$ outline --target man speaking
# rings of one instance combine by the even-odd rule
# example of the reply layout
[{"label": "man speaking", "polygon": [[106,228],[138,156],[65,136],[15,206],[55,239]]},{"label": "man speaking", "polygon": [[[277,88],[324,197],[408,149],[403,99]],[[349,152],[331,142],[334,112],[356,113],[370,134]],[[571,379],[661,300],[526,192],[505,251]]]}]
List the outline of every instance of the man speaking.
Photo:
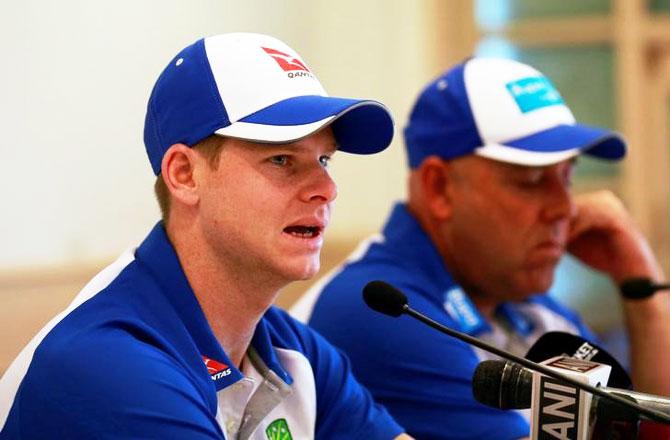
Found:
[{"label": "man speaking", "polygon": [[367,155],[385,149],[391,141],[394,126],[386,107],[374,101],[329,97],[299,55],[283,42],[264,35],[239,33],[208,37],[191,44],[173,58],[157,80],[149,100],[144,135],[149,162],[156,176],[156,191],[163,215],[138,249],[131,249],[93,279],[65,311],[52,320],[25,348],[0,381],[0,439],[292,439],[328,438],[391,439],[401,435],[402,429],[352,376],[346,359],[321,337],[272,305],[280,288],[294,280],[310,278],[318,271],[320,252],[336,188],[326,166],[336,150]]}]

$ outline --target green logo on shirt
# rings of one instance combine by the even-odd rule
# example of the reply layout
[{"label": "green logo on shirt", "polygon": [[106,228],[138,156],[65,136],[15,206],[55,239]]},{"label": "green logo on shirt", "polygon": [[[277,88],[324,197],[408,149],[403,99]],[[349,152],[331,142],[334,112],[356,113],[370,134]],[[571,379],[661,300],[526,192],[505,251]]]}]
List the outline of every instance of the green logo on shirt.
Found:
[{"label": "green logo on shirt", "polygon": [[274,421],[267,427],[265,432],[268,440],[293,440],[287,422],[283,417]]}]

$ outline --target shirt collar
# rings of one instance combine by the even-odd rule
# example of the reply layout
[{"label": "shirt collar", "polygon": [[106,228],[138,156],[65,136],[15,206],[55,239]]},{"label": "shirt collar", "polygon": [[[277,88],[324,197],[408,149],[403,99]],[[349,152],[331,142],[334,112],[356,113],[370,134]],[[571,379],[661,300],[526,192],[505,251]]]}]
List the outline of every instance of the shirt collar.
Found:
[{"label": "shirt collar", "polygon": [[[171,304],[193,340],[203,360],[203,364],[210,363],[209,372],[218,391],[242,379],[243,375],[231,361],[215,337],[210,327],[182,268],[174,248],[170,242],[163,224],[158,222],[135,253],[136,260],[148,270],[158,283],[167,299]],[[264,316],[257,325],[251,344],[268,367],[290,384],[291,378],[278,362],[267,327]]]},{"label": "shirt collar", "polygon": [[456,284],[449,273],[442,257],[433,243],[415,218],[408,210],[405,204],[397,203],[394,207],[388,220],[383,230],[386,245],[393,249],[393,253],[410,262],[413,270],[419,271],[423,276],[421,281],[427,285],[425,291],[433,295],[437,300],[442,301],[442,293]]},{"label": "shirt collar", "polygon": [[398,203],[394,208],[383,232],[386,244],[392,248],[394,253],[412,264],[412,270],[422,274],[421,282],[425,287],[422,292],[441,305],[452,320],[452,324],[459,331],[474,336],[491,331],[491,327],[487,321],[479,312],[468,296],[452,278],[438,250],[416,219],[408,210],[405,204]]},{"label": "shirt collar", "polygon": [[[477,309],[469,297],[453,279],[436,247],[416,219],[408,210],[405,204],[397,203],[394,208],[383,230],[386,245],[390,246],[396,254],[407,260],[412,262],[412,269],[418,271],[423,274],[421,281],[426,287],[423,291],[441,304],[454,321],[459,331],[473,336],[477,336],[493,331],[490,324]],[[511,301],[499,305],[496,311],[518,334],[527,335],[533,331],[533,323]]]}]

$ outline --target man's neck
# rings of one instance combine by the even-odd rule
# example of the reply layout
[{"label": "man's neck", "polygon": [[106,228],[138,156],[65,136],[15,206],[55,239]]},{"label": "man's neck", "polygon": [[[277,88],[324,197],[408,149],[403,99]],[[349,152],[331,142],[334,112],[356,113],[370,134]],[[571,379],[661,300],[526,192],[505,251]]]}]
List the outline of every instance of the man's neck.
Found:
[{"label": "man's neck", "polygon": [[216,338],[232,362],[239,367],[254,334],[256,326],[266,311],[272,304],[282,286],[276,281],[267,280],[255,273],[254,276],[244,276],[248,271],[226,265],[212,253],[210,249],[197,234],[176,233],[172,228],[168,228],[168,236],[176,252],[187,279]]},{"label": "man's neck", "polygon": [[471,300],[479,312],[488,322],[492,322],[495,316],[495,312],[498,305],[498,303],[481,297],[476,295],[470,295]]},{"label": "man's neck", "polygon": [[459,285],[468,295],[480,314],[489,322],[493,320],[496,308],[499,304],[499,300],[486,295],[475,286],[469,284],[459,277],[458,267],[451,255],[451,251],[447,245],[437,224],[431,221],[427,216],[421,214],[426,210],[416,206],[410,201],[407,205],[407,209],[419,224],[422,229],[436,248],[443,261],[445,268]]}]

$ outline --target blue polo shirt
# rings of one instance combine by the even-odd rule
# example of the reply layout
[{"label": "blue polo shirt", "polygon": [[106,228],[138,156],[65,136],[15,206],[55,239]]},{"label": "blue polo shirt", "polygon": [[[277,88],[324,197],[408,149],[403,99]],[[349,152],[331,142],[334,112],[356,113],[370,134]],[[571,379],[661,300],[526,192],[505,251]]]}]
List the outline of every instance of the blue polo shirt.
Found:
[{"label": "blue polo shirt", "polygon": [[128,252],[94,278],[64,312],[54,318],[28,345],[10,367],[0,382],[0,439],[89,439],[93,438],[220,439],[227,438],[284,439],[294,438],[391,439],[403,432],[383,408],[374,403],[369,393],[352,377],[349,362],[324,339],[277,308],[271,307],[257,325],[250,348],[240,370],[233,365],[214,336],[160,222],[135,252]]},{"label": "blue polo shirt", "polygon": [[321,281],[294,306],[292,313],[300,319],[309,320],[309,324],[347,354],[352,362],[354,374],[407,430],[409,434],[421,439],[513,439],[529,435],[529,414],[519,411],[502,411],[479,404],[472,396],[471,379],[479,362],[492,356],[459,340],[442,334],[406,316],[392,318],[372,311],[363,303],[361,291],[370,280],[384,280],[397,287],[406,294],[413,308],[450,327],[485,340],[499,347],[523,356],[540,335],[548,331],[564,331],[593,337],[576,315],[545,295],[534,296],[523,302],[502,304],[496,312],[496,323],[491,323],[481,316],[468,297],[452,278],[436,248],[404,205],[399,204],[394,209],[381,235],[372,238],[360,246],[348,260]]}]

